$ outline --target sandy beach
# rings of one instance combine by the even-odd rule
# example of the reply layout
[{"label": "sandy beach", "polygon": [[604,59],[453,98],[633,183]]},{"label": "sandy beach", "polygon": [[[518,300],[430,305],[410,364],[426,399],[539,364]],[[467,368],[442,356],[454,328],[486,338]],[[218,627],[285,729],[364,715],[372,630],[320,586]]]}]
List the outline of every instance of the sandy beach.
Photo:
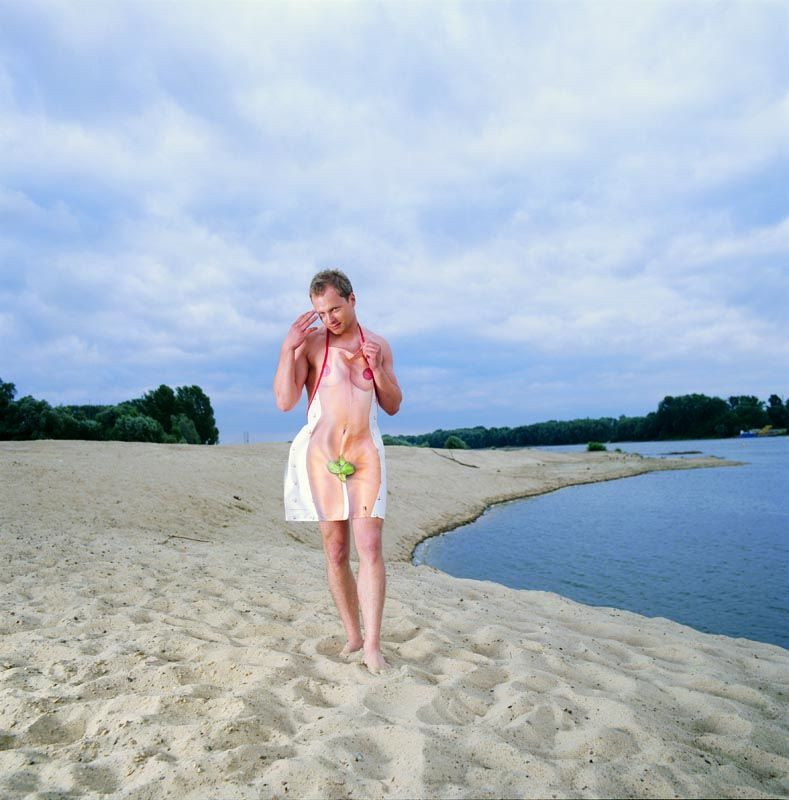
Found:
[{"label": "sandy beach", "polygon": [[384,536],[388,583],[381,644],[392,670],[372,676],[358,659],[341,659],[342,631],[328,591],[317,524],[285,523],[281,496],[287,444],[214,447],[41,441],[0,443],[0,554],[2,558],[0,672],[0,798],[102,797],[159,798],[772,797],[789,797],[789,651],[772,645],[702,633],[665,619],[579,604],[552,593],[510,590],[494,583],[456,579],[409,561],[419,540],[475,517],[490,503],[576,484],[625,477],[656,469],[731,468],[714,459],[655,460],[617,453],[562,454],[539,451],[443,451],[388,447],[389,501]]}]

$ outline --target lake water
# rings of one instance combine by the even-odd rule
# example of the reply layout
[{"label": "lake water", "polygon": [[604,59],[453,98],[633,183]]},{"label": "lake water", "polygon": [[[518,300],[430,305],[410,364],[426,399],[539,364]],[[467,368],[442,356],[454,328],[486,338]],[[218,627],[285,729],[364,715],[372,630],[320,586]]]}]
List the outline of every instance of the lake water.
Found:
[{"label": "lake water", "polygon": [[[565,488],[549,494],[492,506],[477,521],[422,542],[414,552],[414,563],[426,563],[454,576],[495,581],[513,588],[552,591],[586,604],[618,607],[649,616],[663,616],[703,631],[758,640],[789,648],[789,437],[614,444],[624,451],[659,457],[671,451],[699,450],[706,454],[746,462],[743,466],[654,473],[606,482]],[[564,451],[584,451],[586,446],[547,448]]]}]

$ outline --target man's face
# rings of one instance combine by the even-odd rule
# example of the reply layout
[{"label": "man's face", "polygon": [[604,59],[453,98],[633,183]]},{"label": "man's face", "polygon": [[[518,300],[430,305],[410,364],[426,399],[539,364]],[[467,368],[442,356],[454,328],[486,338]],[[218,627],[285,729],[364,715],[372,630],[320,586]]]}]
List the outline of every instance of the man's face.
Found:
[{"label": "man's face", "polygon": [[315,295],[311,296],[312,304],[324,325],[335,335],[339,335],[350,329],[355,323],[355,298],[353,292],[347,299],[342,297],[333,286],[328,286],[322,295]]}]

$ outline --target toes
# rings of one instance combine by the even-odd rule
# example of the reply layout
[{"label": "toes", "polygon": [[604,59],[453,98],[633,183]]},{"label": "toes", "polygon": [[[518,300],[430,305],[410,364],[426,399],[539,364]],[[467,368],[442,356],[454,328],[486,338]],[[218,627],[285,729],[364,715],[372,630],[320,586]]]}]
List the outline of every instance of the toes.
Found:
[{"label": "toes", "polygon": [[352,648],[348,643],[342,649],[339,654],[340,657],[347,658],[360,651],[361,647]]},{"label": "toes", "polygon": [[370,663],[365,660],[364,663],[370,673],[374,675],[378,675],[392,668],[382,657],[379,662],[377,659],[371,663]]}]

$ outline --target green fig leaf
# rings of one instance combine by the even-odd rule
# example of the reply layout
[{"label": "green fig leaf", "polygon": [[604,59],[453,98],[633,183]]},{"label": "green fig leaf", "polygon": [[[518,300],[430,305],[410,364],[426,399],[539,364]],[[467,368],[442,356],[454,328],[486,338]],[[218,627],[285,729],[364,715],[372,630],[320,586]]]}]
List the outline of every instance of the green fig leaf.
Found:
[{"label": "green fig leaf", "polygon": [[336,475],[344,484],[348,476],[352,475],[356,470],[353,464],[345,460],[341,454],[336,461],[327,461],[327,468],[331,473]]}]

